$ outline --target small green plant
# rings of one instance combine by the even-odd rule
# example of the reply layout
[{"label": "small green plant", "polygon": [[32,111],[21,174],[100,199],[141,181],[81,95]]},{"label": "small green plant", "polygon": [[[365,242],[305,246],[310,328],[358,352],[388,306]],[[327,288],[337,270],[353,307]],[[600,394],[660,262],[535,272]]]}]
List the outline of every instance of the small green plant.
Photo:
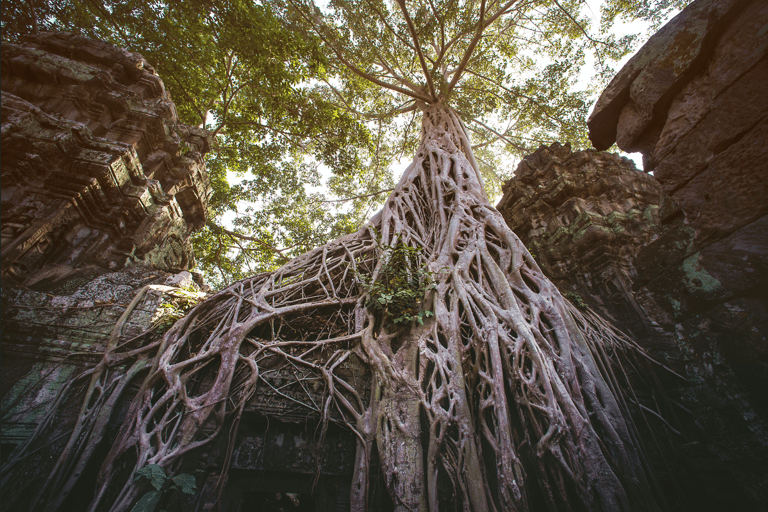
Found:
[{"label": "small green plant", "polygon": [[420,260],[421,248],[415,248],[405,244],[398,238],[392,246],[383,246],[379,244],[385,262],[375,282],[358,274],[358,278],[369,295],[366,305],[391,325],[406,325],[414,320],[423,325],[424,319],[433,316],[433,312],[422,307],[422,300],[428,291],[435,289],[434,273],[427,270]]},{"label": "small green plant", "polygon": [[566,292],[562,295],[567,299],[574,305],[578,308],[582,310],[587,310],[588,306],[581,296],[575,292]]},{"label": "small green plant", "polygon": [[193,494],[197,491],[195,477],[189,474],[182,473],[169,478],[166,474],[162,467],[156,464],[150,464],[136,471],[134,475],[134,481],[138,481],[144,477],[149,480],[154,489],[149,491],[139,499],[131,510],[131,512],[154,512],[164,496],[170,493],[179,491],[186,494]]},{"label": "small green plant", "polygon": [[538,256],[534,249],[536,249],[532,246],[530,247],[526,245],[526,248],[530,254],[533,259],[538,263],[539,259],[538,260]]},{"label": "small green plant", "polygon": [[170,301],[163,303],[160,307],[160,314],[153,323],[152,327],[157,329],[161,332],[168,330],[175,322],[182,318],[185,314],[202,300],[193,288],[181,288],[166,292],[170,297]]}]

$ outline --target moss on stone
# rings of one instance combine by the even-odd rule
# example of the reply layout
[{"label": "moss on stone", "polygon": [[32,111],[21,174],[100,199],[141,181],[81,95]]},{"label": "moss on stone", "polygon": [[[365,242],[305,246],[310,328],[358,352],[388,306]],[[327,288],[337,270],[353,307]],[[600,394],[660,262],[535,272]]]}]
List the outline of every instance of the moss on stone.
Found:
[{"label": "moss on stone", "polygon": [[703,267],[698,262],[698,253],[684,260],[682,267],[686,284],[689,290],[697,292],[714,293],[720,293],[724,291],[720,281],[715,278],[705,271]]}]

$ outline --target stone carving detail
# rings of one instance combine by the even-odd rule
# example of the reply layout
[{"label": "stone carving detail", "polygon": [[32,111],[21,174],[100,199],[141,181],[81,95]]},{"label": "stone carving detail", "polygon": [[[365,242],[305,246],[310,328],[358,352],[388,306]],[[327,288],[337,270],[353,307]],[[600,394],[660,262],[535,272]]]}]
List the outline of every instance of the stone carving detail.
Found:
[{"label": "stone carving detail", "polygon": [[619,325],[639,333],[657,326],[636,299],[632,289],[636,277],[634,259],[639,249],[657,236],[660,186],[653,178],[637,170],[631,161],[616,155],[592,150],[572,152],[570,146],[556,143],[549,147],[542,146],[519,164],[514,177],[503,186],[504,195],[498,206],[510,228],[521,238],[545,273],[565,295],[576,301],[584,300],[593,308]]},{"label": "stone carving detail", "polygon": [[[121,325],[119,335],[123,341],[138,338],[166,317],[179,296],[201,299],[206,295],[199,291],[190,272],[184,272],[174,275],[145,266],[136,265],[118,272],[107,272],[78,286],[71,286],[62,296],[17,288],[2,289],[3,312],[2,353],[3,369],[0,381],[2,420],[0,424],[0,440],[7,455],[12,446],[27,439],[65,382],[85,368],[91,367],[100,361],[111,333],[123,315],[127,315]],[[77,413],[77,408],[67,412],[61,422],[73,421]],[[129,304],[138,297],[138,302],[130,309]]]},{"label": "stone carving detail", "polygon": [[[207,131],[179,124],[174,106],[157,74],[140,55],[70,34],[40,34],[20,44],[2,44],[2,227],[0,234],[3,285],[2,291],[3,319],[0,438],[3,460],[30,436],[64,384],[99,361],[117,324],[121,343],[146,343],[145,331],[169,327],[157,324],[191,298],[203,296],[189,272],[168,273],[192,267],[191,232],[204,226],[211,190],[202,159],[212,143]],[[237,441],[231,482],[224,505],[236,511],[243,504],[262,508],[277,496],[290,492],[304,507],[314,502],[320,510],[343,509],[348,501],[355,442],[352,433],[335,429],[321,443],[312,424],[318,422],[310,404],[322,402],[319,384],[296,373],[263,372],[264,382],[246,408],[243,430]],[[217,502],[217,487],[228,439],[199,454],[207,466],[202,503]],[[62,442],[74,424],[80,407],[74,406],[56,419],[61,429],[53,444]],[[44,450],[35,453],[35,474],[43,475],[53,459]],[[361,365],[348,369],[365,382],[371,379]],[[129,390],[121,403],[127,407],[136,390]],[[257,472],[262,486],[252,485]]]},{"label": "stone carving detail", "polygon": [[32,36],[23,44],[2,44],[2,275],[5,282],[24,284],[41,289],[61,282],[85,264],[113,271],[138,262],[165,269],[188,269],[194,262],[188,241],[191,231],[204,226],[211,189],[202,158],[210,148],[209,134],[203,130],[179,124],[174,107],[159,77],[142,57],[107,44],[60,32]]}]

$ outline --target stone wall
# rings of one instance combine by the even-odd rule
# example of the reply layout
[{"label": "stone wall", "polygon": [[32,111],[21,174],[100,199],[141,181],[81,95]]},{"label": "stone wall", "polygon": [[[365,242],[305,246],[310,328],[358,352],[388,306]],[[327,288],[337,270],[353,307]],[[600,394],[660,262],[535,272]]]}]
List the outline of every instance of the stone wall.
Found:
[{"label": "stone wall", "polygon": [[658,218],[660,187],[654,178],[637,170],[631,161],[616,155],[592,150],[572,152],[570,146],[556,143],[548,147],[543,146],[520,162],[513,179],[503,185],[504,194],[497,207],[510,227],[524,242],[546,275],[557,285],[559,290],[573,301],[583,300],[604,317],[638,334],[658,327],[636,298],[632,287],[636,278],[635,257],[642,247],[659,235]]},{"label": "stone wall", "polygon": [[[84,387],[88,379],[72,380],[100,362],[109,340],[116,336],[123,351],[139,351],[169,328],[182,311],[205,297],[188,271],[174,274],[142,265],[134,265],[116,272],[106,272],[94,278],[51,294],[18,287],[2,288],[2,371],[0,375],[0,460],[4,465],[16,455],[15,449],[23,447],[58,399],[61,389],[71,382]],[[320,379],[297,368],[293,371],[262,370],[260,384],[246,406],[236,436],[225,493],[220,496],[217,487],[230,439],[224,434],[192,453],[184,460],[182,471],[196,475],[201,491],[183,506],[204,510],[238,511],[253,508],[258,510],[289,497],[285,510],[347,510],[356,443],[353,433],[333,425],[321,440],[317,405],[324,401]],[[47,444],[40,449],[40,440],[27,453],[28,459],[12,468],[22,475],[21,493],[4,490],[4,505],[15,510],[28,510],[28,502],[66,443],[82,405],[82,394],[74,393],[57,411]],[[106,436],[113,440],[142,381],[135,378],[112,410]],[[73,511],[87,508],[94,491],[86,485],[71,494],[67,507]],[[370,382],[370,372],[352,356],[349,368],[361,382]],[[95,473],[102,461],[95,455],[89,470]],[[375,499],[382,499],[383,488],[374,487]],[[123,379],[124,366],[112,369]]]},{"label": "stone wall", "polygon": [[[722,505],[739,510],[768,509],[768,349],[768,4],[761,0],[696,0],[649,40],[615,77],[599,99],[589,119],[590,138],[597,149],[606,149],[615,142],[622,150],[642,152],[645,171],[653,174],[662,187],[659,237],[640,249],[636,257],[636,294],[645,294],[655,306],[654,317],[678,348],[688,383],[675,392],[688,409],[693,441],[688,445],[696,465],[717,474],[716,467],[727,470],[742,490],[742,502],[735,508],[730,497]],[[713,478],[702,487],[705,497],[723,479]],[[709,503],[728,494],[722,487]]]},{"label": "stone wall", "polygon": [[[188,272],[172,274],[145,266],[133,266],[121,271],[105,273],[62,295],[57,295],[19,288],[4,287],[2,291],[2,374],[0,378],[1,411],[0,436],[4,460],[14,446],[26,440],[49,409],[64,384],[79,372],[98,363],[115,328],[119,326],[116,334],[123,343],[133,340],[141,347],[143,334],[154,328],[167,329],[173,321],[173,311],[180,312],[189,300],[198,301],[204,297]],[[74,408],[58,419],[63,425],[73,421],[78,408]]]},{"label": "stone wall", "polygon": [[[181,284],[164,282],[173,278],[169,270],[187,269],[194,263],[189,234],[205,224],[210,187],[202,156],[211,148],[208,132],[181,124],[160,78],[142,57],[99,41],[62,33],[48,33],[29,37],[21,44],[3,43],[0,61],[2,85],[2,387],[2,439],[5,449],[26,439],[65,381],[77,372],[99,361],[116,323],[126,314],[118,337],[126,341],[148,330],[163,314]],[[126,309],[138,293],[143,297],[130,312]],[[199,291],[198,285],[190,281],[185,287]]]},{"label": "stone wall", "polygon": [[[189,235],[205,225],[211,187],[202,159],[212,142],[207,131],[179,124],[174,106],[157,74],[141,56],[98,41],[61,33],[32,36],[20,44],[2,45],[2,371],[0,375],[0,452],[3,464],[13,460],[50,410],[57,410],[49,435],[24,453],[24,460],[11,468],[19,485],[3,491],[3,505],[20,511],[26,508],[67,442],[82,405],[82,393],[72,393],[60,408],[52,409],[63,387],[84,385],[88,379],[73,380],[101,361],[108,342],[117,340],[123,349],[139,351],[169,328],[176,315],[202,297],[199,277],[182,270],[194,265]],[[244,411],[234,450],[228,483],[220,502],[217,488],[230,439],[225,435],[186,458],[183,470],[195,475],[202,490],[193,499],[171,507],[232,510],[281,506],[288,510],[342,510],[348,506],[349,486],[355,454],[354,434],[332,426],[320,441],[316,405],[322,403],[322,385],[296,372],[265,371],[260,374],[262,381]],[[114,439],[141,381],[136,377],[112,408],[103,445]],[[68,509],[81,510],[91,501],[100,461],[98,451],[86,468],[94,476],[66,496]],[[362,363],[348,370],[364,381],[371,380]],[[119,382],[124,378],[125,367],[114,367]],[[374,498],[385,491],[373,489]]]},{"label": "stone wall", "polygon": [[1,60],[2,96],[2,276],[4,284],[20,284],[42,290],[55,287],[74,277],[121,269],[129,264],[140,263],[163,269],[190,269],[194,257],[188,242],[191,232],[204,226],[211,189],[202,156],[211,148],[208,132],[179,123],[175,109],[158,75],[142,57],[107,44],[66,33],[48,33],[30,37],[21,44],[3,43]]},{"label": "stone wall", "polygon": [[661,213],[662,231],[657,240],[642,249],[637,259],[639,284],[645,285],[667,316],[666,323],[709,366],[728,365],[752,394],[752,401],[768,408],[768,259],[768,3],[762,0],[696,0],[647,42],[612,81],[599,100],[589,119],[590,136],[597,149],[605,149],[615,142],[625,151],[641,151],[646,172],[652,172],[665,191]]},{"label": "stone wall", "polygon": [[[533,254],[538,264],[565,296],[578,305],[588,305],[629,334],[654,358],[676,373],[657,367],[657,375],[669,401],[658,395],[658,389],[635,390],[651,404],[655,403],[676,431],[672,432],[657,416],[638,414],[637,419],[653,466],[664,469],[657,474],[673,506],[697,511],[758,510],[768,505],[768,417],[756,406],[735,372],[724,360],[714,360],[692,350],[692,338],[686,337],[640,280],[647,248],[671,238],[666,226],[660,222],[669,203],[660,202],[661,187],[652,176],[639,172],[630,161],[615,155],[591,150],[574,152],[567,146],[556,145],[540,148],[521,162],[513,179],[504,184],[504,196],[497,207],[507,222]],[[665,431],[663,443],[653,437]],[[670,293],[685,295],[684,288]]]}]

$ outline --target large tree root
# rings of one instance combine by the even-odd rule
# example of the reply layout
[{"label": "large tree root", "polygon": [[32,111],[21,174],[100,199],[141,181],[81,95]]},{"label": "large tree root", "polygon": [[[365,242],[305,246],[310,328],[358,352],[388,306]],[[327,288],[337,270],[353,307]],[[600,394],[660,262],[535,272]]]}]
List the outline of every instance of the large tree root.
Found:
[{"label": "large tree root", "polygon": [[[366,509],[371,452],[375,443],[395,510],[525,511],[530,510],[655,510],[659,508],[620,387],[625,379],[614,374],[616,351],[632,352],[637,348],[593,315],[579,312],[561,296],[485,196],[463,126],[451,108],[439,105],[425,107],[421,147],[382,211],[365,228],[297,258],[274,273],[261,274],[235,284],[196,307],[148,350],[135,348],[104,357],[134,362],[129,372],[144,379],[121,431],[102,464],[92,510],[128,510],[138,497],[134,483],[112,480],[128,459],[136,469],[152,463],[174,470],[184,454],[219,436],[228,418],[238,418],[259,382],[269,383],[263,374],[278,367],[294,367],[324,380],[325,401],[306,405],[320,414],[324,426],[331,420],[346,424],[359,439],[351,496],[353,511]],[[369,275],[374,282],[386,264],[383,248],[398,244],[422,248],[419,263],[435,276],[435,289],[424,296],[421,306],[435,314],[424,322],[396,328],[366,308],[367,293],[358,276]],[[87,462],[103,422],[125,384],[117,387],[104,372],[93,372],[91,387],[104,397],[96,408],[86,407],[79,431],[59,460],[36,506],[56,510],[79,474],[60,475]],[[339,370],[353,354],[371,367],[374,381],[368,394]],[[4,485],[10,484],[17,456],[5,470]],[[229,429],[231,454],[235,429]]]}]

